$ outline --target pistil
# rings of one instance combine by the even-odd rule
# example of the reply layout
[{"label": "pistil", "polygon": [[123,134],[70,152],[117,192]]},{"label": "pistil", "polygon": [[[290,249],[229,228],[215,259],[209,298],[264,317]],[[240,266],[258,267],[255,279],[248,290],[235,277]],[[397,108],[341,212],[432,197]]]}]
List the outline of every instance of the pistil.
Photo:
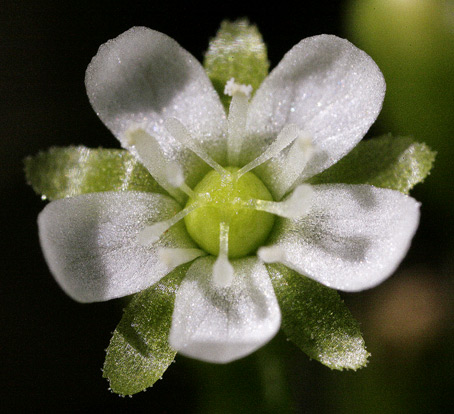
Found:
[{"label": "pistil", "polygon": [[257,249],[266,239],[274,223],[274,217],[269,213],[250,207],[250,199],[258,199],[266,201],[272,201],[272,196],[259,178],[252,173],[247,173],[241,177],[237,176],[238,167],[227,167],[229,176],[222,176],[215,171],[209,172],[197,185],[194,190],[198,198],[188,200],[187,208],[197,201],[205,194],[211,195],[205,204],[185,217],[186,228],[194,241],[206,251],[216,256],[220,255],[220,222],[229,223],[229,245],[228,254],[230,258],[243,257]]}]

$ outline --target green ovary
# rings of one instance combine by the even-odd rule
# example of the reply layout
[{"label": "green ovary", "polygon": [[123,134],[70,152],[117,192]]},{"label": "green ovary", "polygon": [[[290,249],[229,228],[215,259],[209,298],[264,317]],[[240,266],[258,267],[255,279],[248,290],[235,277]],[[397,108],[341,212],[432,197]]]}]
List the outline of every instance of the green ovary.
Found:
[{"label": "green ovary", "polygon": [[237,258],[245,256],[253,252],[264,243],[274,223],[274,218],[272,214],[244,207],[244,203],[254,199],[272,201],[272,196],[261,180],[252,173],[248,172],[237,179],[235,174],[239,169],[235,167],[226,167],[230,175],[221,176],[217,171],[210,171],[197,185],[193,190],[197,195],[195,199],[190,198],[185,207],[187,207],[197,201],[202,201],[203,205],[186,216],[184,220],[189,233],[199,246],[209,253],[215,255],[219,254],[220,234],[220,223],[225,221],[229,226],[228,254],[229,258]]}]

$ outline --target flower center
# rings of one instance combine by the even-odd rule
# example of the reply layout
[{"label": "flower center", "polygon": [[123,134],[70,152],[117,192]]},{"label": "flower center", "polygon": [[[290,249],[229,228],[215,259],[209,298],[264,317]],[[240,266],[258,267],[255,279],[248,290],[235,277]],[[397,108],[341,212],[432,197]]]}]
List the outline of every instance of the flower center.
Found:
[{"label": "flower center", "polygon": [[234,258],[243,257],[253,252],[264,243],[274,223],[274,215],[267,212],[254,209],[254,203],[258,200],[273,201],[272,196],[261,180],[250,171],[238,177],[237,173],[240,168],[234,167],[225,168],[230,174],[221,174],[214,170],[208,173],[197,185],[194,189],[194,197],[190,198],[186,205],[186,209],[195,203],[199,203],[203,206],[194,210],[184,218],[187,230],[196,243],[207,252],[216,256],[219,255],[222,223],[228,226],[228,258]]},{"label": "flower center", "polygon": [[[188,232],[203,250],[191,248],[174,248],[160,247],[158,251],[159,259],[169,270],[207,253],[217,256],[213,269],[213,283],[219,287],[229,287],[234,277],[234,269],[229,260],[245,256],[257,250],[266,240],[273,226],[275,215],[291,219],[302,217],[309,211],[313,192],[309,184],[297,185],[288,196],[283,198],[293,186],[312,155],[311,137],[292,123],[284,126],[272,143],[256,158],[239,169],[242,142],[246,134],[246,125],[248,109],[248,98],[251,92],[250,86],[236,84],[233,79],[227,83],[225,93],[232,96],[228,117],[227,150],[227,162],[230,166],[225,168],[209,156],[185,126],[176,118],[166,118],[164,125],[168,132],[183,146],[196,154],[213,169],[192,189],[186,183],[182,168],[176,161],[166,159],[158,141],[141,127],[131,128],[126,132],[126,141],[142,159],[144,164],[157,181],[177,200],[181,202],[188,198],[185,208],[166,220],[146,226],[137,236],[137,242],[144,246],[150,246],[157,242],[165,232],[183,218]],[[251,170],[273,159],[280,154],[285,161],[280,160],[279,175],[273,193],[278,201],[274,201],[269,190]],[[261,247],[257,254],[263,261],[272,260],[283,253],[276,247]]]}]

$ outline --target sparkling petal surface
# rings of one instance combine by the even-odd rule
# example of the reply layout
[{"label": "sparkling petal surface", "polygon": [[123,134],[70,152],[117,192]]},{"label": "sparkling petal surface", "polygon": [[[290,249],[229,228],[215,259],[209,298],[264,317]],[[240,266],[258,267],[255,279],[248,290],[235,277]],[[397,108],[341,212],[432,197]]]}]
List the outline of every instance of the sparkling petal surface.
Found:
[{"label": "sparkling petal surface", "polygon": [[180,206],[168,196],[156,194],[135,192],[106,192],[88,194],[50,202],[40,214],[38,220],[40,240],[44,255],[53,275],[64,291],[75,300],[82,302],[102,301],[135,293],[148,287],[168,273],[167,267],[158,261],[157,247],[195,247],[181,222],[175,225],[154,245],[148,248],[137,244],[137,234],[147,224],[168,218],[180,210]]},{"label": "sparkling petal surface", "polygon": [[314,192],[312,208],[309,214],[300,220],[279,219],[269,244],[279,246],[286,256],[278,261],[295,270],[329,287],[346,291],[358,291],[375,286],[391,275],[407,252],[419,221],[419,204],[413,199],[396,191],[377,188],[365,185],[313,185]]},{"label": "sparkling petal surface", "polygon": [[235,272],[233,283],[227,288],[217,288],[212,281],[212,269],[215,261],[215,257],[198,258],[191,266],[177,293],[169,340],[172,347],[187,356],[210,362],[225,363],[248,355],[269,341],[276,333],[280,326],[280,311],[268,273],[264,265],[253,258],[238,259],[232,262]]},{"label": "sparkling petal surface", "polygon": [[[304,39],[289,51],[278,65],[265,80],[252,100],[248,116],[248,136],[243,149],[244,164],[260,154],[266,146],[274,139],[284,126],[291,123],[308,132],[313,138],[315,152],[298,182],[326,169],[352,149],[365,134],[380,112],[385,92],[385,84],[383,76],[374,61],[365,53],[346,40],[330,35],[321,35]],[[270,187],[275,187],[280,164],[286,161],[282,154],[263,166],[260,175],[264,177]]]},{"label": "sparkling petal surface", "polygon": [[194,185],[208,171],[208,167],[191,151],[182,147],[164,128],[163,121],[171,116],[179,119],[196,139],[203,144],[205,150],[219,163],[224,163],[226,155],[226,144],[224,134],[226,130],[226,121],[223,107],[206,74],[199,62],[172,39],[162,33],[143,27],[135,27],[102,45],[88,67],[86,74],[86,88],[92,106],[101,119],[126,148],[137,154],[123,135],[128,128],[138,125],[158,140],[166,156],[178,162],[183,168],[188,185]]}]

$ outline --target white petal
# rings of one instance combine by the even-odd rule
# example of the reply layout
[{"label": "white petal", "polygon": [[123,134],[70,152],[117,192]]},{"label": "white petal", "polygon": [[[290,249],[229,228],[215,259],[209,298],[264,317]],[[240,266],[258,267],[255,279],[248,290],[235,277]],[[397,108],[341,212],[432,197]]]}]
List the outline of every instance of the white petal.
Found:
[{"label": "white petal", "polygon": [[261,258],[268,262],[278,261],[299,272],[327,286],[344,291],[358,291],[372,287],[380,283],[393,273],[407,252],[419,221],[419,204],[413,199],[396,191],[377,188],[365,185],[321,185],[312,187],[314,191],[311,211],[301,219],[296,220],[282,219],[276,225],[274,234],[270,241],[271,247],[259,252]]},{"label": "white petal", "polygon": [[276,333],[280,326],[280,310],[265,266],[253,258],[240,259],[232,262],[235,274],[232,284],[226,288],[218,287],[213,282],[212,273],[215,257],[198,258],[191,266],[177,293],[169,340],[172,347],[187,356],[210,362],[225,363],[248,355],[269,341]]},{"label": "white petal", "polygon": [[226,157],[226,141],[224,135],[226,128],[225,114],[221,103],[204,70],[198,61],[172,39],[162,33],[143,27],[135,27],[102,45],[88,67],[86,75],[86,87],[91,104],[98,115],[106,125],[121,142],[124,147],[135,152],[124,135],[125,131],[135,125],[142,127],[160,142],[165,154],[183,167],[183,172],[189,186],[194,185],[209,168],[193,153],[188,149],[184,149],[164,128],[163,121],[170,117],[175,117],[183,123],[193,137],[203,142],[205,151],[218,162],[223,163]]},{"label": "white petal", "polygon": [[[305,39],[290,50],[262,84],[252,100],[248,115],[248,136],[242,151],[244,155],[243,163],[260,154],[282,129],[286,124],[295,124],[303,130],[308,132],[313,138],[314,154],[303,172],[301,179],[305,179],[327,168],[349,152],[365,134],[380,112],[385,92],[385,84],[383,76],[374,61],[365,53],[346,40],[330,35],[321,35]],[[269,171],[265,174],[272,182],[275,177],[275,172]],[[266,165],[279,162],[278,156]],[[258,167],[266,171],[266,166]]]},{"label": "white petal", "polygon": [[169,197],[157,194],[133,192],[105,192],[84,195],[50,202],[40,214],[38,219],[40,240],[44,255],[53,275],[64,291],[75,300],[82,302],[102,301],[131,294],[147,288],[168,273],[167,267],[158,260],[157,248],[162,247],[194,248],[194,244],[188,236],[183,223],[179,223],[171,228],[156,244],[149,248],[141,246],[137,240],[137,235],[145,225],[168,218],[180,209],[179,205]]}]

